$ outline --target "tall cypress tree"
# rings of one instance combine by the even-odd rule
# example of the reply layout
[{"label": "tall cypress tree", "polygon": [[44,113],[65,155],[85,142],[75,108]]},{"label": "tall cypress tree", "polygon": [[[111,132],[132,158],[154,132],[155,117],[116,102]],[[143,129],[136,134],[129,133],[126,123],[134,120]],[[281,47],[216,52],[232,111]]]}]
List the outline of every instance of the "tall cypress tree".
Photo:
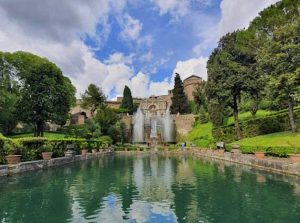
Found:
[{"label": "tall cypress tree", "polygon": [[133,100],[130,88],[129,87],[125,85],[125,87],[123,93],[123,97],[121,105],[121,108],[128,109],[128,111],[131,115],[133,113],[134,107]]},{"label": "tall cypress tree", "polygon": [[174,85],[172,101],[171,112],[174,114],[178,113],[184,114],[189,112],[188,101],[187,97],[184,92],[183,82],[182,81],[179,74],[177,72],[174,80],[175,84]]}]

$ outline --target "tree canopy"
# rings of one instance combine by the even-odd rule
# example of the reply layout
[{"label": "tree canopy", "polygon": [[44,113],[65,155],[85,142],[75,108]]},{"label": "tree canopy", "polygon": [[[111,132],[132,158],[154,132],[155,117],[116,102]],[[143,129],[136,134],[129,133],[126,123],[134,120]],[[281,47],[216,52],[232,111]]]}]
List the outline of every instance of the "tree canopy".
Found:
[{"label": "tree canopy", "polygon": [[171,99],[172,101],[171,109],[171,113],[174,114],[180,113],[181,114],[185,114],[189,112],[188,100],[186,95],[185,95],[183,83],[178,73],[176,73],[176,75],[174,79],[174,88],[172,91],[173,95]]},{"label": "tree canopy", "polygon": [[131,114],[132,114],[134,110],[133,98],[132,97],[131,91],[129,87],[125,85],[123,93],[123,97],[122,102],[120,108],[127,109],[130,115]]},{"label": "tree canopy", "polygon": [[33,125],[35,130],[35,136],[42,136],[46,122],[50,122],[62,125],[65,123],[68,118],[68,113],[71,106],[74,105],[75,99],[75,88],[67,77],[63,76],[62,72],[56,65],[44,58],[28,53],[19,51],[15,53],[5,53],[4,55],[5,61],[10,65],[10,72],[15,73],[15,80],[18,86],[18,94],[15,103],[10,107],[15,110],[17,121],[21,121],[25,123],[29,123]]},{"label": "tree canopy", "polygon": [[91,116],[93,117],[96,110],[97,108],[98,110],[99,106],[105,104],[106,98],[104,94],[101,89],[94,84],[90,84],[88,87],[88,88],[82,96],[82,107],[85,108],[90,109],[91,111]]}]

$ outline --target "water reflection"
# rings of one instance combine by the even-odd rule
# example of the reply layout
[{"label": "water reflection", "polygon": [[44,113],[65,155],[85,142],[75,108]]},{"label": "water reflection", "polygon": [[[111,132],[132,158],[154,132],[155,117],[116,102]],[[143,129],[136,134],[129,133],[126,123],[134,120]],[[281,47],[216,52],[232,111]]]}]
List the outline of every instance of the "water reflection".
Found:
[{"label": "water reflection", "polygon": [[62,168],[58,168],[34,174],[30,173],[0,180],[0,222],[122,222],[276,222],[298,222],[300,215],[300,184],[298,178],[278,175],[252,169],[248,167],[210,160],[199,160],[188,157],[165,157],[154,155],[146,156],[113,156]]}]

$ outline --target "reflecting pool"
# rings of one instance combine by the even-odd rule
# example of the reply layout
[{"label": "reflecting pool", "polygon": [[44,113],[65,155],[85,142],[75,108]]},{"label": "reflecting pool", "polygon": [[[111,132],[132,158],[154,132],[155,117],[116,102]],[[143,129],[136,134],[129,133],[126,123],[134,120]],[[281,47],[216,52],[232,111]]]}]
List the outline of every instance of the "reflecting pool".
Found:
[{"label": "reflecting pool", "polygon": [[106,157],[69,166],[38,172],[33,172],[0,180],[0,222],[24,222],[28,223],[57,222],[154,222],[285,222],[300,222],[300,182],[298,178],[279,175],[252,169],[248,167],[210,160],[196,159],[192,157],[178,156],[169,157],[156,155],[147,155],[129,156],[117,155]]}]

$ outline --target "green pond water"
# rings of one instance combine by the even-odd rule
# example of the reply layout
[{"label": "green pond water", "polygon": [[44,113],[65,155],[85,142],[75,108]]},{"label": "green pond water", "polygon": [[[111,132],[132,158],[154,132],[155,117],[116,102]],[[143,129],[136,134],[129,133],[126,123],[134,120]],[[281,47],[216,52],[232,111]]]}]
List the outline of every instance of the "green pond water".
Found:
[{"label": "green pond water", "polygon": [[181,156],[167,157],[155,155],[125,156],[117,155],[44,171],[28,173],[3,179],[0,179],[0,222],[24,222],[28,223],[63,222],[183,222],[276,222],[300,222],[300,184],[299,179],[270,173],[252,169],[248,167],[215,161],[204,160]]}]

